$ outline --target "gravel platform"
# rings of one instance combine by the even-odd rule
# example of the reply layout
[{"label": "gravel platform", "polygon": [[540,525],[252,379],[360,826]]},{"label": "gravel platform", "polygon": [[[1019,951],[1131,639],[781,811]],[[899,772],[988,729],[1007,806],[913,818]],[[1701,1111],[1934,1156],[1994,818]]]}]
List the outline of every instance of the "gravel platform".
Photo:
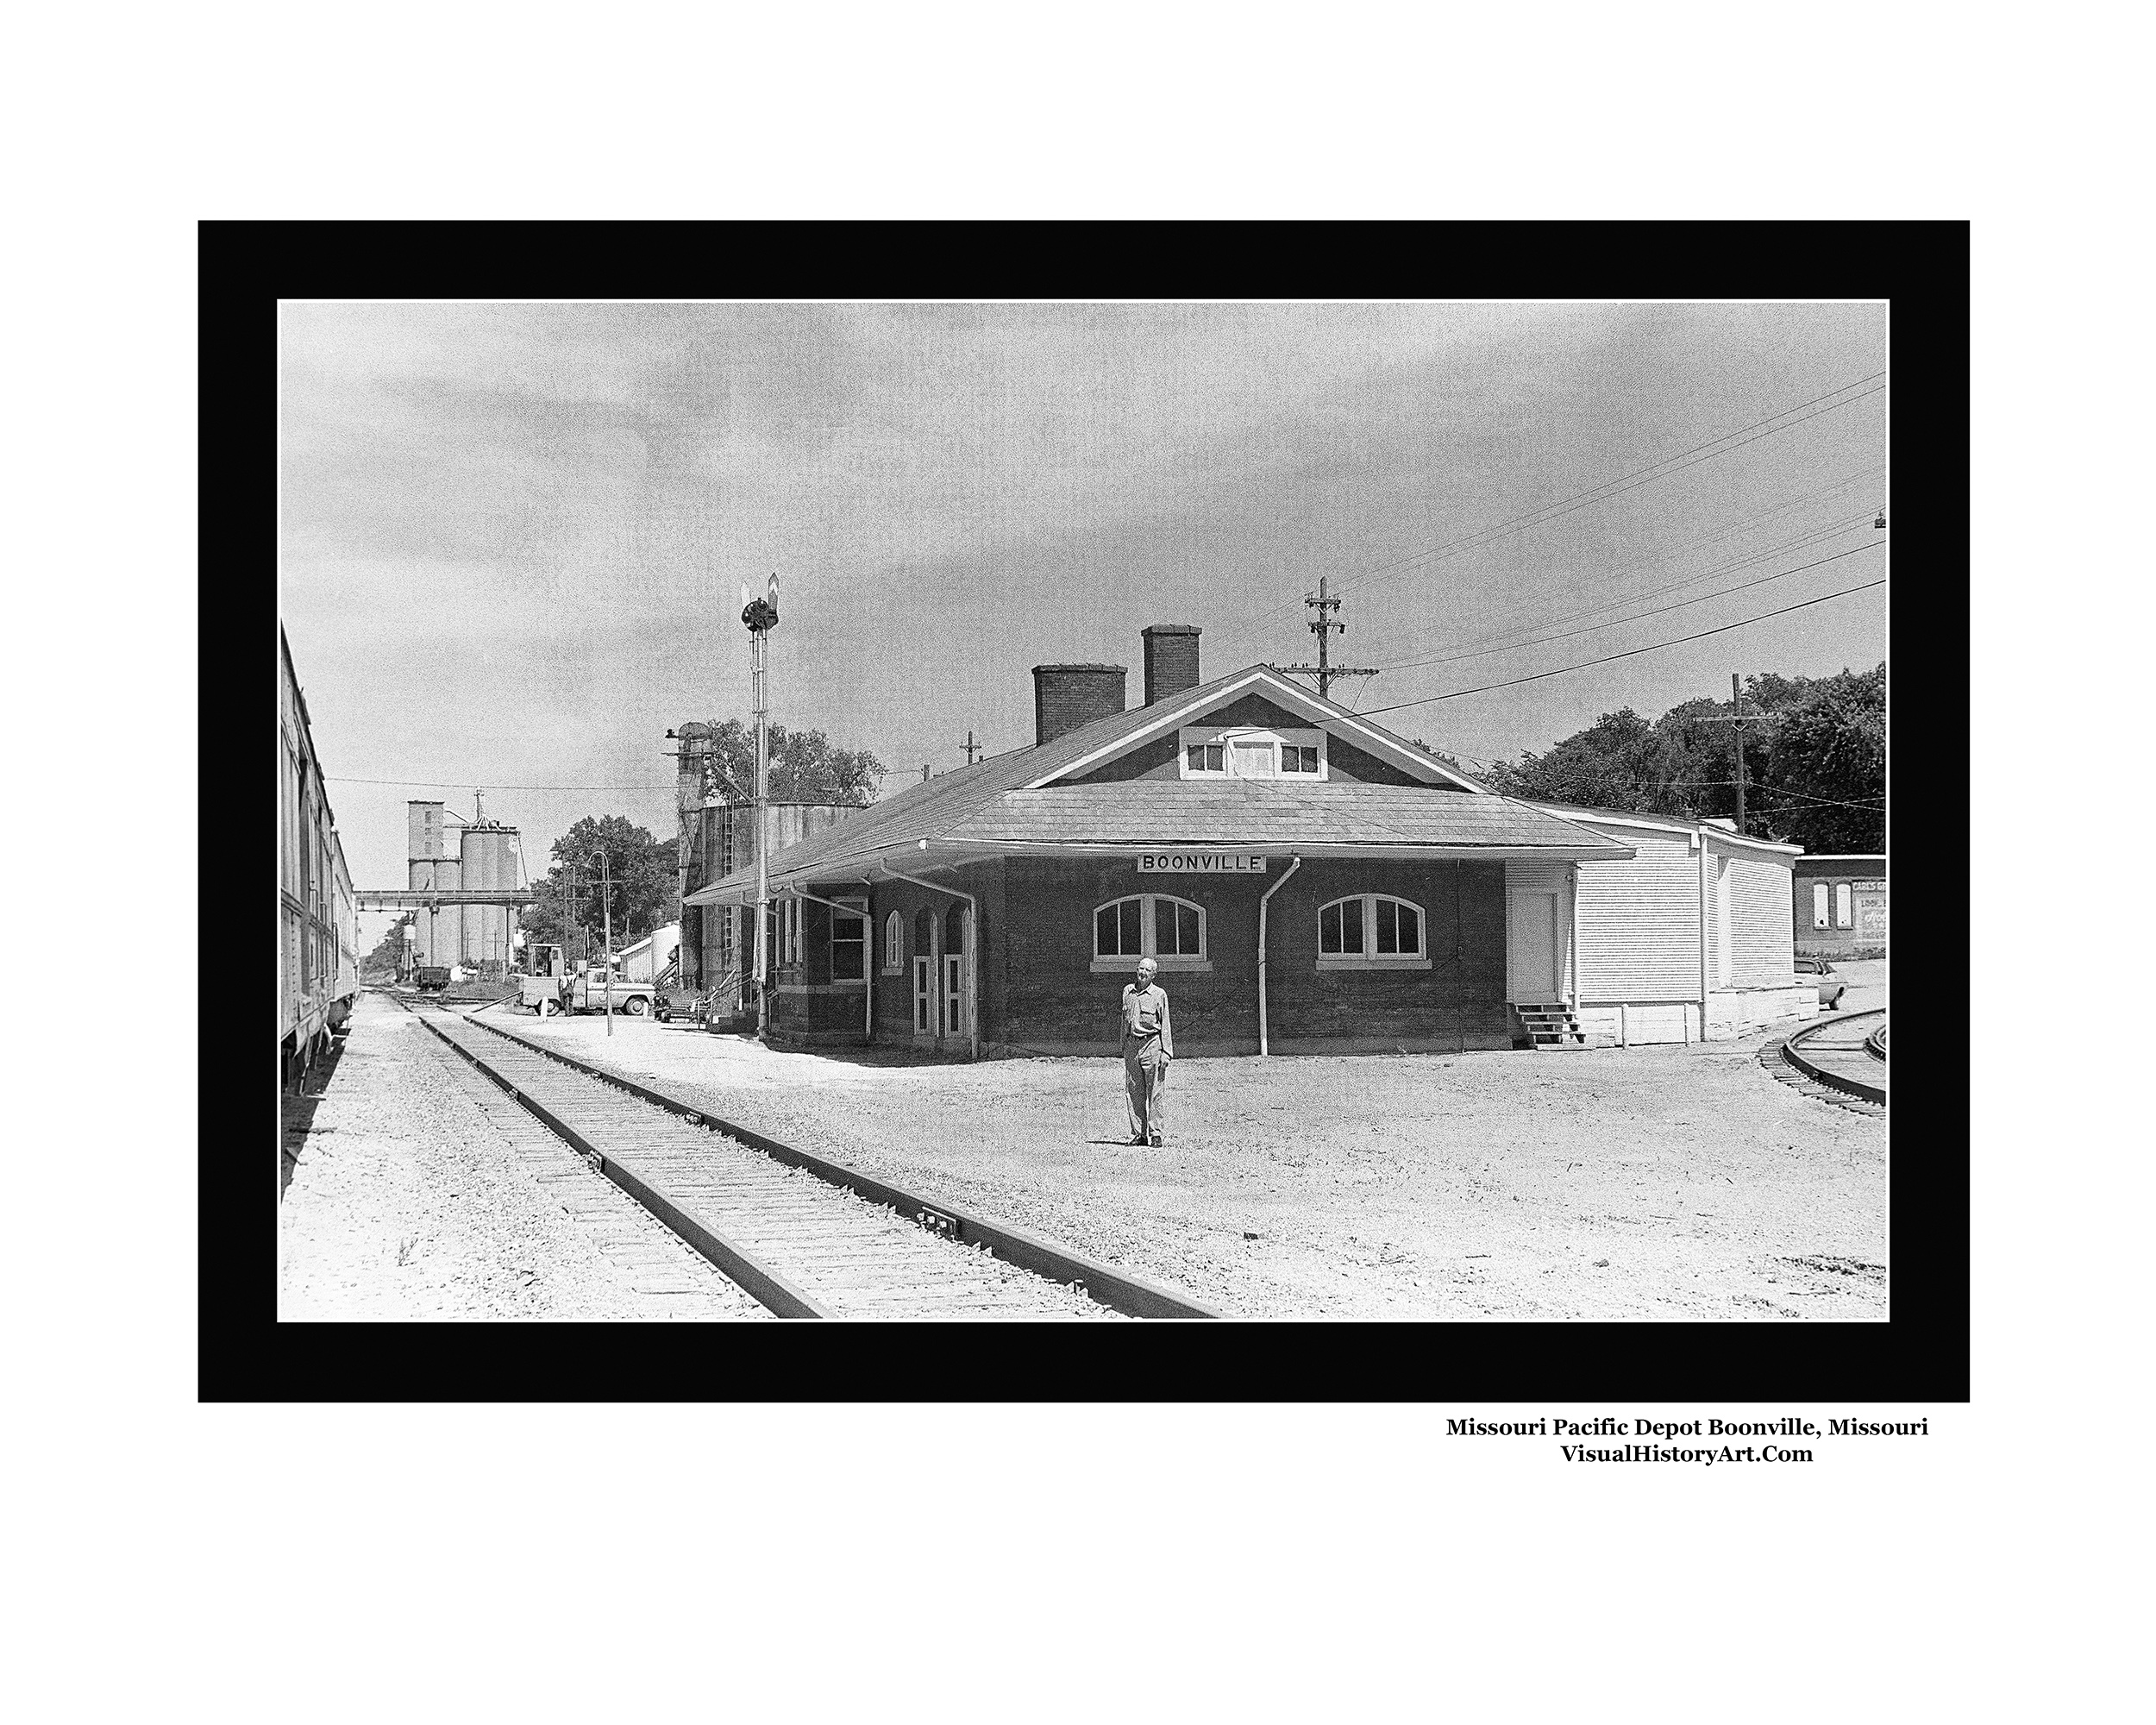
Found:
[{"label": "gravel platform", "polygon": [[772,1315],[600,1176],[398,1005],[371,993],[360,996],[349,1038],[301,1136],[285,1145],[297,1157],[279,1214],[279,1320],[763,1320]]},{"label": "gravel platform", "polygon": [[1420,1056],[1186,1058],[1174,1063],[1164,1149],[1126,1145],[1119,1062],[1073,1057],[932,1066],[872,1051],[802,1053],[648,1020],[550,1019],[508,1013],[503,1027],[664,1088],[743,1126],[1043,1233],[1103,1261],[1187,1289],[1230,1315],[1288,1319],[1883,1320],[1886,1316],[1884,1121],[1821,1107],[1760,1070],[1758,1038],[1687,1046]]}]

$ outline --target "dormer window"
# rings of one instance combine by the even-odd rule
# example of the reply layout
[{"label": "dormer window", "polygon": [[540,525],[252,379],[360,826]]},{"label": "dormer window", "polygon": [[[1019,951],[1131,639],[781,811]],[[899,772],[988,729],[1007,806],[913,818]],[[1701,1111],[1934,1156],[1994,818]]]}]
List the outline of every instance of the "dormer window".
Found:
[{"label": "dormer window", "polygon": [[1327,777],[1325,733],[1318,729],[1271,729],[1228,726],[1217,728],[1184,727],[1180,733],[1181,776],[1186,780],[1276,780],[1322,781]]}]

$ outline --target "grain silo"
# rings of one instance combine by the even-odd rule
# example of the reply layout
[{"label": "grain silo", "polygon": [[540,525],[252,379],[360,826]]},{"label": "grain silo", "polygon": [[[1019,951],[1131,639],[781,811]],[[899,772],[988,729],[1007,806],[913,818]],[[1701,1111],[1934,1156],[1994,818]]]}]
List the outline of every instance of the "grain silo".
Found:
[{"label": "grain silo", "polygon": [[[465,827],[461,844],[461,881],[469,891],[511,891],[518,886],[518,829],[492,821]],[[506,974],[511,958],[511,937],[518,914],[514,906],[474,905],[462,906],[461,962],[491,977]]]},{"label": "grain silo", "polygon": [[[408,801],[408,888],[415,892],[457,890],[462,882],[461,859],[445,854],[443,803]],[[463,942],[462,907],[451,906],[418,909],[413,925],[414,962],[418,965],[446,967],[461,962]]]}]

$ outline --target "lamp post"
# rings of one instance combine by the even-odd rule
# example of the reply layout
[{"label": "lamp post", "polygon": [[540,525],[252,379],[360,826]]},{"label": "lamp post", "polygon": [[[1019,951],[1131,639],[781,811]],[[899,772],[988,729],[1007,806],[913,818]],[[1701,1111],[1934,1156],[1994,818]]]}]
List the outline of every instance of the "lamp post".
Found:
[{"label": "lamp post", "polygon": [[750,635],[752,649],[752,700],[755,724],[755,775],[754,791],[754,812],[757,872],[755,924],[755,971],[759,1038],[767,1032],[768,1011],[768,890],[767,851],[768,755],[767,636],[778,622],[776,572],[769,577],[763,596],[752,598],[744,583],[742,618]]}]

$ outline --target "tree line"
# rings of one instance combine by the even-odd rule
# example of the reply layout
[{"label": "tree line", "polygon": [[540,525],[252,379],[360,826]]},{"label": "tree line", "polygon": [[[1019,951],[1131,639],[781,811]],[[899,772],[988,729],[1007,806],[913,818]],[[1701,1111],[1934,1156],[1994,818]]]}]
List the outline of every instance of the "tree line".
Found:
[{"label": "tree line", "polygon": [[1763,674],[1744,680],[1743,726],[1727,722],[1737,717],[1736,703],[1706,698],[1684,702],[1651,721],[1627,706],[1608,714],[1542,753],[1480,766],[1461,762],[1417,742],[1492,791],[1524,799],[1695,819],[1736,816],[1737,762],[1741,748],[1746,787],[1746,830],[1753,836],[1799,845],[1816,854],[1884,852],[1886,665],[1873,669],[1817,679]]}]

